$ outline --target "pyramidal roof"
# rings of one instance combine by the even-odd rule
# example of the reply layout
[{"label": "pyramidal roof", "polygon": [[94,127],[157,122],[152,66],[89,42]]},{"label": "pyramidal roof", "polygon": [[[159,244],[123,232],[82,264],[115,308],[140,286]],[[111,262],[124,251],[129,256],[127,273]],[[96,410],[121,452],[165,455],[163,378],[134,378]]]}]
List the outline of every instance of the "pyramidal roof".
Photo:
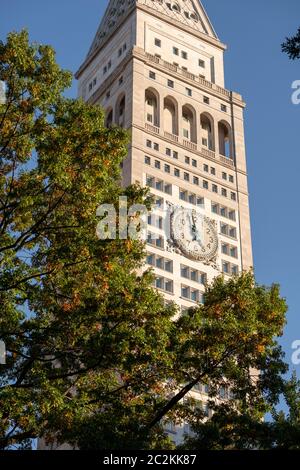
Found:
[{"label": "pyramidal roof", "polygon": [[113,32],[122,22],[129,12],[137,6],[145,6],[180,23],[182,23],[197,31],[205,34],[214,39],[218,39],[216,33],[200,0],[110,0],[102,20],[87,56],[90,57]]}]

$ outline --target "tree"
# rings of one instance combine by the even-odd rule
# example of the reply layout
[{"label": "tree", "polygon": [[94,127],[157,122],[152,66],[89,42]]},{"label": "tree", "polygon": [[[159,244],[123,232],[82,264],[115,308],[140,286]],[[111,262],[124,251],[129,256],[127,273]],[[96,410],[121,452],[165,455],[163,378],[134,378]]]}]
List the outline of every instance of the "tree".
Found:
[{"label": "tree", "polygon": [[[64,98],[62,92],[71,84],[71,74],[58,68],[53,48],[29,43],[27,32],[9,34],[6,43],[0,43],[0,79],[6,83],[6,102],[0,105],[0,297],[1,301],[0,324],[0,338],[5,342],[8,355],[6,366],[1,366],[0,393],[0,448],[7,448],[12,445],[29,445],[28,440],[40,436],[64,443],[69,436],[77,445],[79,436],[71,433],[75,425],[94,415],[105,417],[119,447],[130,441],[124,423],[130,415],[137,439],[144,420],[148,419],[170,357],[167,353],[170,324],[176,308],[164,305],[163,298],[152,287],[152,273],[139,274],[145,255],[143,242],[131,240],[98,240],[96,236],[97,217],[96,211],[99,204],[110,203],[117,207],[119,196],[127,196],[129,205],[143,202],[150,208],[150,199],[146,191],[136,186],[121,189],[120,163],[127,154],[127,133],[118,128],[105,129],[103,112],[99,107]],[[168,447],[169,442],[157,425],[156,433]],[[152,445],[148,432],[148,446]],[[117,418],[126,413],[124,420]]]},{"label": "tree", "polygon": [[298,59],[300,58],[300,26],[295,36],[289,38],[287,37],[285,41],[282,45],[282,51],[288,54],[289,58],[293,60]]},{"label": "tree", "polygon": [[[282,334],[285,322],[286,302],[280,296],[278,285],[267,288],[256,284],[252,273],[245,273],[226,282],[223,277],[216,278],[212,285],[206,288],[203,305],[191,310],[185,315],[180,317],[174,324],[171,348],[175,355],[173,364],[174,394],[158,411],[151,422],[150,427],[154,426],[163,418],[188,421],[193,426],[197,423],[203,423],[204,413],[200,410],[193,411],[194,404],[189,394],[199,382],[210,386],[210,407],[218,409],[217,397],[221,387],[230,387],[232,399],[226,402],[235,409],[239,403],[239,413],[246,414],[248,409],[253,409],[260,420],[270,409],[271,404],[275,403],[283,389],[282,375],[288,369],[283,361],[282,352],[275,339]],[[188,397],[185,406],[181,401]],[[178,384],[182,384],[178,389]]]}]

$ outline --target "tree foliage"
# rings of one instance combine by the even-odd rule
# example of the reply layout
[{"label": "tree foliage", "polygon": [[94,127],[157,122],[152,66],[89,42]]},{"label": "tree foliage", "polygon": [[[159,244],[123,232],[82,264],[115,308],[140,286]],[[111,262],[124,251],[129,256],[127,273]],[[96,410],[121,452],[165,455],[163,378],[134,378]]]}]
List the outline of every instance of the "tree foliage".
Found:
[{"label": "tree foliage", "polygon": [[300,28],[299,26],[297,33],[293,36],[289,38],[288,36],[285,41],[282,45],[282,51],[288,54],[289,58],[293,60],[298,59],[300,59]]}]

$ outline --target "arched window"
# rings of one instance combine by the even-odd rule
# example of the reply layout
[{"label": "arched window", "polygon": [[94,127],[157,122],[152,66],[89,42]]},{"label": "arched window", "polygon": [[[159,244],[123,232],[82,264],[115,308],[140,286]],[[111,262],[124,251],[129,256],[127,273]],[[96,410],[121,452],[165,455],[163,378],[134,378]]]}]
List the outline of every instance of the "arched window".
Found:
[{"label": "arched window", "polygon": [[201,123],[202,142],[202,146],[212,151],[216,150],[215,149],[214,138],[214,123],[213,119],[211,115],[207,113],[202,113],[200,117]]},{"label": "arched window", "polygon": [[116,104],[115,114],[116,118],[116,124],[121,127],[124,127],[125,123],[125,111],[126,101],[125,94],[123,94],[119,96],[119,97]]},{"label": "arched window", "polygon": [[155,89],[150,88],[145,91],[145,122],[146,122],[153,125],[154,126],[159,127],[160,125],[159,108],[159,96]]},{"label": "arched window", "polygon": [[176,101],[176,100],[169,96],[164,99],[164,131],[171,134],[176,135],[178,135],[178,105]]},{"label": "arched window", "polygon": [[111,108],[107,110],[105,124],[106,127],[109,128],[112,126],[113,120],[113,111]]},{"label": "arched window", "polygon": [[196,121],[196,113],[194,108],[190,105],[185,105],[182,109],[182,124],[183,138],[190,141],[195,143],[197,142]]},{"label": "arched window", "polygon": [[230,125],[225,121],[221,121],[218,123],[219,143],[219,150],[220,154],[228,158],[233,158],[233,150],[232,133]]}]

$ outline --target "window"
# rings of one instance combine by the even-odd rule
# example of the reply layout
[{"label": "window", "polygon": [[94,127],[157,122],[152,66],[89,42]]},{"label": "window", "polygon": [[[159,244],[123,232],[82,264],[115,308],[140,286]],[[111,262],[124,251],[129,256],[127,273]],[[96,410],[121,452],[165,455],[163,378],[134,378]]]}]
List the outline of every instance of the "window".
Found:
[{"label": "window", "polygon": [[194,159],[192,159],[192,165],[193,167],[197,167],[197,161]]},{"label": "window", "polygon": [[149,78],[155,80],[156,79],[156,75],[155,72],[151,71],[149,71]]},{"label": "window", "polygon": [[166,148],[166,154],[167,156],[171,156],[171,149],[170,148]]},{"label": "window", "polygon": [[224,188],[222,188],[221,192],[222,196],[227,197],[227,190]]},{"label": "window", "polygon": [[123,77],[122,75],[119,79],[119,86],[123,84]]},{"label": "window", "polygon": [[233,210],[229,211],[229,212],[228,216],[230,220],[235,221],[236,219],[236,214],[234,210]]},{"label": "window", "polygon": [[164,188],[164,192],[167,194],[172,195],[172,185],[170,184],[165,184]]},{"label": "window", "polygon": [[173,151],[173,157],[174,159],[178,159],[178,152],[177,151]]},{"label": "window", "polygon": [[181,277],[192,280],[194,282],[196,282],[200,284],[205,285],[207,281],[207,277],[206,274],[201,272],[197,270],[184,265],[181,265]]},{"label": "window", "polygon": [[157,143],[153,143],[153,147],[155,151],[159,151],[159,144]]},{"label": "window", "polygon": [[190,164],[190,157],[186,156],[185,157],[185,162],[186,164]]},{"label": "window", "polygon": [[152,142],[149,140],[146,141],[146,146],[150,148],[152,148]]},{"label": "window", "polygon": [[96,86],[97,81],[97,77],[96,76],[93,80],[93,87]]},{"label": "window", "polygon": [[239,273],[239,269],[238,266],[234,265],[231,265],[231,271],[232,275],[237,275]]},{"label": "window", "polygon": [[236,258],[238,257],[237,248],[235,247],[230,247],[230,256]]},{"label": "window", "polygon": [[227,217],[227,209],[225,207],[221,207],[220,210],[220,215],[224,217]]},{"label": "window", "polygon": [[122,49],[121,47],[118,51],[118,56],[119,58],[122,54]]},{"label": "window", "polygon": [[234,183],[234,177],[231,175],[229,175],[229,181],[230,183]]},{"label": "window", "polygon": [[218,193],[218,186],[214,184],[212,186],[212,190],[214,193]]},{"label": "window", "polygon": [[236,201],[236,193],[232,192],[231,193],[231,200]]},{"label": "window", "polygon": [[232,227],[229,229],[229,236],[233,238],[236,238],[237,236],[236,228]]},{"label": "window", "polygon": [[109,70],[110,69],[112,64],[111,60],[110,60],[107,65],[107,69]]},{"label": "window", "polygon": [[222,265],[222,269],[223,273],[229,274],[230,270],[230,264],[227,262],[223,262]]},{"label": "window", "polygon": [[179,54],[179,49],[177,47],[173,47],[173,54],[178,56]]},{"label": "window", "polygon": [[168,87],[173,88],[174,88],[174,81],[169,79],[168,79],[167,83]]},{"label": "window", "polygon": [[151,164],[151,160],[149,156],[145,156],[145,164],[150,165]]},{"label": "window", "polygon": [[223,180],[227,180],[227,173],[223,172],[222,173],[222,178]]},{"label": "window", "polygon": [[90,83],[89,84],[89,91],[91,91],[93,86],[92,82]]},{"label": "window", "polygon": [[195,176],[193,178],[193,184],[198,185],[199,185],[199,178]]},{"label": "window", "polygon": [[188,59],[188,55],[186,51],[181,51],[181,57],[186,60]]},{"label": "window", "polygon": [[170,165],[166,164],[164,166],[164,170],[166,173],[170,173]]},{"label": "window", "polygon": [[104,66],[103,70],[103,74],[106,74],[107,72],[107,66]]},{"label": "window", "polygon": [[204,189],[208,189],[208,181],[204,180],[203,181],[203,187]]},{"label": "window", "polygon": [[223,254],[228,255],[228,245],[226,244],[222,244],[221,250]]},{"label": "window", "polygon": [[147,121],[151,123],[153,122],[153,115],[149,113],[147,113]]},{"label": "window", "polygon": [[125,42],[123,45],[123,52],[126,51],[127,47],[127,45]]},{"label": "window", "polygon": [[172,193],[172,185],[166,183],[162,180],[149,175],[147,175],[146,178],[146,184],[149,188],[150,187],[154,188],[159,191],[163,191],[166,193],[171,195]]},{"label": "window", "polygon": [[184,66],[182,66],[182,70],[187,72],[188,70],[188,68]]},{"label": "window", "polygon": [[219,212],[219,208],[218,204],[213,204],[212,202],[212,212],[216,214],[220,213]]},{"label": "window", "polygon": [[183,129],[183,136],[187,139],[189,139],[189,131],[187,129]]},{"label": "window", "polygon": [[174,176],[179,177],[180,177],[180,170],[177,168],[175,168],[174,171]]},{"label": "window", "polygon": [[199,67],[204,68],[205,68],[205,61],[201,59],[199,59],[198,62]]},{"label": "window", "polygon": [[209,97],[205,96],[203,97],[203,101],[205,104],[209,104],[210,102],[210,101]]},{"label": "window", "polygon": [[161,47],[161,40],[157,38],[156,37],[154,41],[155,45],[155,46],[160,47]]},{"label": "window", "polygon": [[223,104],[221,104],[221,111],[226,112],[227,112],[227,106]]},{"label": "window", "polygon": [[190,96],[191,98],[192,94],[192,90],[190,88],[186,88],[186,92],[187,96]]},{"label": "window", "polygon": [[185,181],[189,181],[190,177],[189,178],[189,173],[184,172],[184,179]]},{"label": "window", "polygon": [[210,171],[212,175],[216,175],[216,170],[213,166],[212,168],[211,166]]},{"label": "window", "polygon": [[187,193],[188,195],[187,191],[183,190],[180,190],[179,195],[180,199],[184,201],[188,200],[187,199]]},{"label": "window", "polygon": [[160,169],[161,167],[160,161],[159,160],[155,160],[155,167],[156,169]]},{"label": "window", "polygon": [[206,164],[205,163],[203,167],[204,171],[204,172],[208,172],[209,170],[209,166]]}]

